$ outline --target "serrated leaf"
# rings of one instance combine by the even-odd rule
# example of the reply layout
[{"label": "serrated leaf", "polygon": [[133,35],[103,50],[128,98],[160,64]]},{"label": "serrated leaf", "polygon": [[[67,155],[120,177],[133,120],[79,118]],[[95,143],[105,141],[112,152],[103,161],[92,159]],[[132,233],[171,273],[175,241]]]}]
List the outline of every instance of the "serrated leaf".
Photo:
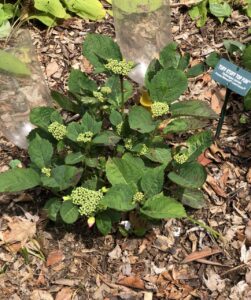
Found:
[{"label": "serrated leaf", "polygon": [[204,73],[205,71],[205,65],[202,63],[198,64],[197,64],[190,68],[187,72],[187,77],[191,78],[196,77]]},{"label": "serrated leaf", "polygon": [[185,116],[190,116],[197,117],[201,118],[214,119],[218,118],[218,116],[211,108],[206,102],[199,100],[188,100],[186,101],[182,101],[175,103],[170,106],[170,111],[172,115],[172,117]]},{"label": "serrated leaf", "polygon": [[85,95],[87,91],[88,92],[92,94],[93,92],[97,90],[97,86],[96,82],[88,78],[88,76],[84,73],[79,70],[75,69],[73,69],[70,74],[68,81],[68,84],[69,90],[72,94],[80,96],[81,95]]},{"label": "serrated leaf", "polygon": [[114,110],[112,110],[111,115],[110,113],[109,119],[112,125],[116,126],[122,123],[123,120],[121,115],[118,111]]},{"label": "serrated leaf", "polygon": [[248,45],[244,51],[242,58],[242,63],[245,68],[249,70],[251,70],[251,45],[249,45],[249,47]]},{"label": "serrated leaf", "polygon": [[129,156],[123,156],[123,158],[112,158],[114,159],[109,158],[106,164],[106,174],[107,178],[112,185],[137,183],[137,182],[142,176],[144,172],[145,167],[143,162],[139,157],[138,159],[128,155]]},{"label": "serrated leaf", "polygon": [[212,52],[206,59],[206,64],[210,67],[215,68],[218,63],[220,59],[220,55],[216,52]]},{"label": "serrated leaf", "polygon": [[184,205],[185,205],[195,209],[200,209],[204,207],[205,205],[205,201],[203,192],[201,190],[191,189],[183,189],[178,192],[179,199]]},{"label": "serrated leaf", "polygon": [[62,200],[61,202],[59,198],[50,198],[46,203],[43,209],[45,210],[47,215],[49,219],[55,222],[57,219],[58,214],[60,210],[61,204],[62,206]]},{"label": "serrated leaf", "polygon": [[30,122],[36,126],[41,128],[47,131],[49,124],[50,126],[51,120],[51,116],[55,111],[55,109],[48,107],[35,107],[37,108],[33,108],[30,114]]},{"label": "serrated leaf", "polygon": [[106,71],[106,69],[104,66],[104,61],[106,61],[109,59],[122,60],[122,56],[119,47],[113,40],[113,39],[107,36],[96,34],[89,34],[86,38],[83,44],[83,54],[95,68],[95,72],[98,73]]},{"label": "serrated leaf", "polygon": [[168,174],[168,178],[173,182],[185,188],[200,188],[204,184],[207,175],[205,170],[203,166],[202,166],[196,162],[189,162],[191,163],[186,163],[182,165],[181,166],[176,172],[171,172]]},{"label": "serrated leaf", "polygon": [[190,55],[191,54],[187,53],[185,55],[180,58],[179,64],[177,68],[180,70],[184,71],[189,66],[190,60]]},{"label": "serrated leaf", "polygon": [[116,135],[111,131],[105,131],[95,137],[92,141],[93,144],[107,146],[115,146],[121,139],[121,137],[117,135]]},{"label": "serrated leaf", "polygon": [[150,112],[146,109],[142,107],[138,106],[134,106],[129,112],[129,122],[130,128],[137,131],[141,133],[148,133],[153,131],[156,127],[156,125],[152,119],[152,116]]},{"label": "serrated leaf", "polygon": [[157,219],[178,218],[186,217],[186,213],[184,208],[181,203],[170,197],[166,197],[161,193],[147,200],[143,206],[140,210],[141,213],[151,218]]},{"label": "serrated leaf", "polygon": [[218,3],[214,0],[209,0],[209,8],[211,13],[215,16],[219,18],[224,17],[229,17],[231,15],[232,11],[232,10],[230,6],[227,2],[219,3]]},{"label": "serrated leaf", "polygon": [[180,55],[177,51],[177,46],[179,45],[175,42],[171,42],[173,43],[170,43],[161,50],[160,55],[159,61],[164,68],[177,68],[180,60]]},{"label": "serrated leaf", "polygon": [[2,70],[13,74],[20,75],[28,76],[32,74],[31,73],[27,65],[14,55],[13,54],[0,49],[0,70]]},{"label": "serrated leaf", "polygon": [[31,161],[37,166],[41,169],[44,167],[47,167],[51,165],[51,159],[53,155],[53,147],[51,143],[47,140],[42,138],[38,135],[36,135],[36,136],[29,144],[28,151]]},{"label": "serrated leaf", "polygon": [[40,176],[32,169],[15,168],[2,173],[0,173],[0,193],[7,192],[18,192],[36,187],[37,186],[41,184]]},{"label": "serrated leaf", "polygon": [[129,185],[125,184],[117,184],[110,188],[101,201],[102,204],[110,208],[114,209],[118,211],[128,211],[133,210],[136,206],[137,205],[132,203],[132,199],[134,194]]},{"label": "serrated leaf", "polygon": [[187,118],[180,117],[182,118],[178,118],[171,120],[169,124],[164,128],[163,132],[166,134],[170,133],[174,133],[185,132],[189,130],[193,130],[205,127],[206,126],[208,122],[206,120],[190,117],[185,117]]},{"label": "serrated leaf", "polygon": [[156,147],[154,148],[150,147],[148,151],[144,156],[150,160],[154,162],[160,163],[166,166],[172,161],[172,159],[171,150],[166,148]]},{"label": "serrated leaf", "polygon": [[110,217],[108,213],[108,212],[104,211],[106,212],[102,212],[96,215],[95,220],[96,218],[96,225],[98,229],[104,236],[110,233],[112,228],[112,222]]},{"label": "serrated leaf", "polygon": [[246,46],[243,44],[237,41],[233,40],[223,40],[223,42],[224,46],[229,53],[232,54],[235,52],[243,52],[245,50]]},{"label": "serrated leaf", "polygon": [[65,164],[71,165],[75,165],[76,164],[84,161],[85,156],[80,152],[76,152],[72,153],[69,153],[65,158]]},{"label": "serrated leaf", "polygon": [[94,135],[100,133],[102,125],[102,122],[97,122],[94,117],[93,117],[87,112],[86,112],[83,117],[81,121],[81,127],[84,133],[85,132],[91,131]]},{"label": "serrated leaf", "polygon": [[156,74],[162,69],[163,69],[163,68],[160,63],[158,59],[153,59],[150,63],[147,69],[144,81],[145,81],[145,86],[148,88],[151,81]]},{"label": "serrated leaf", "polygon": [[146,197],[148,198],[160,193],[162,191],[164,182],[164,168],[162,165],[161,167],[153,168],[149,168],[144,174],[140,182],[141,187]]},{"label": "serrated leaf", "polygon": [[44,186],[49,188],[53,188],[57,190],[62,191],[68,189],[68,188],[76,185],[79,181],[82,175],[83,169],[71,166],[61,165],[63,166],[58,166],[52,169],[51,172],[51,176],[49,177],[44,176],[41,178]]},{"label": "serrated leaf", "polygon": [[203,1],[197,5],[193,7],[189,10],[189,14],[192,20],[196,21],[196,26],[198,27],[202,27],[206,24],[207,18],[207,1]]},{"label": "serrated leaf", "polygon": [[175,70],[163,69],[165,70],[160,70],[153,78],[149,84],[148,87],[152,101],[156,101],[170,103],[173,101],[177,99],[181,96],[183,92],[185,92],[188,86],[188,83],[186,75],[180,70]]},{"label": "serrated leaf", "polygon": [[65,110],[76,113],[79,113],[80,108],[79,107],[77,104],[72,101],[67,97],[60,93],[56,91],[52,91],[51,94],[52,97],[60,106],[62,108]]},{"label": "serrated leaf", "polygon": [[72,224],[76,222],[79,217],[79,214],[78,207],[75,205],[70,201],[66,201],[64,202],[63,202],[60,208],[60,215],[63,221],[68,224]]}]

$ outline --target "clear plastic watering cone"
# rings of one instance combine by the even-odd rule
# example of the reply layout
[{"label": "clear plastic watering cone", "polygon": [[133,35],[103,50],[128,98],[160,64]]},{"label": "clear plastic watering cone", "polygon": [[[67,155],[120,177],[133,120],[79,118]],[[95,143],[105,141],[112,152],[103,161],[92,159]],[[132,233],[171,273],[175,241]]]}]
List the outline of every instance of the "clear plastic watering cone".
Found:
[{"label": "clear plastic watering cone", "polygon": [[162,48],[171,41],[170,5],[168,0],[112,0],[117,40],[120,46],[123,55],[127,60],[131,60],[138,64],[136,68],[131,72],[130,77],[141,85],[144,85],[144,78],[148,65],[153,58],[158,57],[158,54]]},{"label": "clear plastic watering cone", "polygon": [[46,106],[51,105],[51,99],[49,90],[46,84],[39,64],[37,60],[36,53],[28,30],[19,30],[11,39],[7,47],[0,51],[0,58],[3,62],[0,62],[0,131],[12,142],[16,145],[22,148],[27,148],[27,142],[26,137],[33,128],[33,126],[29,121],[29,116],[31,109],[40,106]]}]

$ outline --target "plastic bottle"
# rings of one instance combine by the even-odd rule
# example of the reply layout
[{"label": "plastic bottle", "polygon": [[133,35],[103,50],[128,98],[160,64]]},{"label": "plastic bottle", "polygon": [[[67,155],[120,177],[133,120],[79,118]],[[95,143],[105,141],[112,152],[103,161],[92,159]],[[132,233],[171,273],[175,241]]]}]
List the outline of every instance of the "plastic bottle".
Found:
[{"label": "plastic bottle", "polygon": [[0,131],[14,144],[22,148],[27,148],[27,142],[26,138],[29,133],[34,127],[29,121],[29,115],[32,108],[40,106],[48,106],[52,103],[49,90],[45,82],[39,63],[37,59],[35,50],[32,43],[31,37],[28,30],[19,30],[10,40],[7,47],[3,50],[10,53],[16,57],[27,66],[30,71],[30,76],[24,76],[9,72],[4,71],[0,69]]},{"label": "plastic bottle", "polygon": [[168,0],[113,0],[113,10],[117,40],[120,46],[123,56],[128,60],[134,61],[137,65],[135,69],[131,72],[130,77],[142,86],[144,85],[144,78],[148,65],[153,58],[158,57],[158,54],[162,48],[171,41],[170,5]]}]

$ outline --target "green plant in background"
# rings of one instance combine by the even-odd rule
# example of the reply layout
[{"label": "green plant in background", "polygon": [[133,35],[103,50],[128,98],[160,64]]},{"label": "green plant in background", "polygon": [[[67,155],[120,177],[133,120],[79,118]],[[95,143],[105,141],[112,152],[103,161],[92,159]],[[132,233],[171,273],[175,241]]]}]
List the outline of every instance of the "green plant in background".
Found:
[{"label": "green plant in background", "polygon": [[29,0],[19,1],[21,0],[13,1],[4,1],[4,4],[0,4],[0,38],[7,37],[11,30],[11,20],[17,17],[15,24],[19,21],[22,23],[33,19],[37,19],[44,24],[49,27],[54,26],[61,20],[67,19],[71,17],[71,15],[76,15],[84,19],[97,20],[104,18],[106,11],[102,4],[99,0]]},{"label": "green plant in background", "polygon": [[[148,226],[138,226],[156,219],[187,217],[182,203],[194,208],[201,208],[204,204],[203,195],[200,189],[206,178],[206,171],[197,161],[198,156],[213,143],[210,131],[200,131],[209,121],[217,117],[206,103],[198,100],[178,100],[188,87],[189,63],[189,55],[181,56],[175,43],[168,44],[160,54],[159,60],[154,59],[148,69],[145,80],[145,86],[153,102],[150,109],[129,101],[133,94],[133,86],[126,76],[135,65],[123,59],[119,47],[110,37],[90,33],[83,44],[83,54],[93,66],[96,73],[106,74],[106,79],[99,85],[80,70],[72,70],[68,79],[69,95],[65,96],[55,91],[52,92],[52,96],[62,109],[79,115],[78,120],[63,119],[58,111],[50,107],[39,107],[32,110],[30,120],[37,128],[30,133],[28,151],[31,162],[28,168],[15,168],[0,174],[0,192],[16,192],[41,186],[51,191],[53,197],[46,202],[45,209],[50,219],[54,221],[61,220],[69,224],[76,222],[81,217],[86,218],[90,226],[96,223],[98,229],[104,234],[111,232],[113,225],[124,219],[130,218],[132,214],[140,221],[133,222],[131,231],[138,234],[143,234]],[[193,134],[186,140],[177,139],[180,133]],[[173,134],[175,139],[171,141]]]},{"label": "green plant in background", "polygon": [[192,20],[196,21],[197,28],[198,27],[203,27],[206,23],[208,15],[209,14],[213,15],[215,17],[222,23],[223,23],[224,19],[230,16],[231,16],[232,10],[232,6],[238,7],[241,11],[242,11],[249,17],[251,17],[251,1],[249,0],[239,0],[235,1],[231,0],[227,1],[223,0],[203,0],[194,6],[189,10],[189,14]]}]

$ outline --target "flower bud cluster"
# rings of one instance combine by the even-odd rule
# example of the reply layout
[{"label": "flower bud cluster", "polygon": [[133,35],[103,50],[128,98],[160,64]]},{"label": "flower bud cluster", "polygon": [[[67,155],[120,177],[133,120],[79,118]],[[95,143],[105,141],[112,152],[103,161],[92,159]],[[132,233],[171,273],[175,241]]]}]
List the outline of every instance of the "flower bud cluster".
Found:
[{"label": "flower bud cluster", "polygon": [[169,111],[169,105],[165,103],[161,102],[155,102],[151,105],[151,109],[153,117],[159,117],[164,115],[168,113]]},{"label": "flower bud cluster", "polygon": [[131,150],[133,146],[133,142],[131,138],[127,139],[125,141],[125,147],[127,150]]},{"label": "flower bud cluster", "polygon": [[41,169],[42,175],[43,173],[46,177],[50,177],[51,175],[51,168],[49,168],[44,167]]},{"label": "flower bud cluster", "polygon": [[107,87],[105,86],[101,88],[101,93],[103,94],[107,94],[107,95],[112,93],[112,91],[110,87]]},{"label": "flower bud cluster", "polygon": [[173,157],[175,161],[179,164],[184,164],[188,159],[188,155],[184,153],[177,153],[177,154],[173,156],[175,157]]},{"label": "flower bud cluster", "polygon": [[116,131],[118,135],[121,135],[123,127],[123,122],[119,123],[116,127]]},{"label": "flower bud cluster", "polygon": [[102,104],[105,100],[104,95],[103,96],[102,92],[94,91],[93,94],[94,97],[97,98]]},{"label": "flower bud cluster", "polygon": [[109,59],[107,64],[105,65],[106,69],[110,70],[111,71],[115,74],[120,75],[127,76],[133,68],[134,67],[134,63],[130,61],[127,62],[124,58],[122,61],[115,60],[113,59]]},{"label": "flower bud cluster", "polygon": [[64,127],[64,125],[59,123],[59,122],[56,121],[54,122],[48,126],[48,132],[50,132],[55,139],[59,141],[63,139],[66,135],[67,130],[65,125]]},{"label": "flower bud cluster", "polygon": [[77,142],[82,142],[84,143],[91,142],[93,135],[94,134],[90,131],[86,131],[88,132],[80,133],[77,138]]},{"label": "flower bud cluster", "polygon": [[141,149],[139,153],[139,155],[144,155],[148,153],[149,149],[145,144],[143,144]]},{"label": "flower bud cluster", "polygon": [[101,199],[102,199],[103,195],[104,194],[100,191],[89,190],[89,189],[82,187],[76,187],[72,192],[70,196],[71,201],[75,204],[80,206],[79,209],[80,214],[89,217],[94,216],[99,207]]},{"label": "flower bud cluster", "polygon": [[136,203],[141,203],[144,198],[144,193],[140,192],[137,192],[133,197],[133,201],[134,205]]}]

